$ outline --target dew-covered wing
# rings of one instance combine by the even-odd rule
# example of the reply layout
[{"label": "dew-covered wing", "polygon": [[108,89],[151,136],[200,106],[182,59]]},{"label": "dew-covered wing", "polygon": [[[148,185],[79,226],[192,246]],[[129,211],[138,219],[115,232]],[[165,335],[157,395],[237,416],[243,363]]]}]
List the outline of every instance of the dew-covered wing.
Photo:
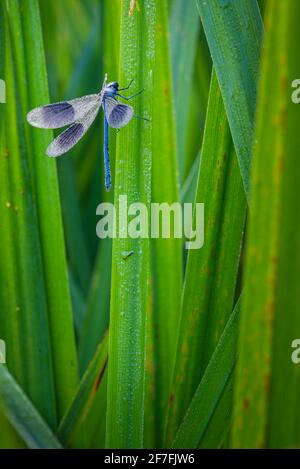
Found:
[{"label": "dew-covered wing", "polygon": [[132,119],[134,111],[132,107],[128,105],[119,102],[115,99],[110,97],[105,98],[105,115],[107,120],[110,127],[115,128],[120,128],[126,125]]},{"label": "dew-covered wing", "polygon": [[100,107],[102,98],[98,93],[77,98],[69,101],[65,101],[47,105],[35,108],[27,114],[27,120],[31,125],[39,128],[52,129],[63,127],[71,124],[81,119],[96,106]]},{"label": "dew-covered wing", "polygon": [[56,157],[65,153],[71,149],[82,137],[87,131],[95,119],[98,113],[101,102],[99,101],[94,103],[94,106],[90,108],[88,112],[81,118],[77,120],[69,127],[57,137],[56,137],[48,147],[46,152],[48,156],[52,157]]}]

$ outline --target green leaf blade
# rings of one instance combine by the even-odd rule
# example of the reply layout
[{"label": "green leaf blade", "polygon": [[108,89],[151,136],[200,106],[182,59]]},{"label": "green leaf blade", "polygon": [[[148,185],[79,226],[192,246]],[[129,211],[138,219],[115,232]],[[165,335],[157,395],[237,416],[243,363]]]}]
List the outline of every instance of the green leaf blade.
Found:
[{"label": "green leaf blade", "polygon": [[263,28],[261,17],[256,0],[214,0],[210,1],[204,0],[196,0],[215,68],[222,93],[232,135],[239,161],[241,173],[246,194],[249,195],[249,180],[256,96],[256,89],[259,64],[260,50]]},{"label": "green leaf blade", "polygon": [[299,189],[299,151],[300,145],[299,122],[299,108],[291,99],[292,91],[291,82],[299,73],[300,61],[296,43],[299,31],[298,22],[300,3],[291,1],[282,2],[270,1],[267,7],[265,40],[263,49],[259,88],[250,203],[251,215],[247,237],[245,271],[245,297],[242,303],[239,339],[240,358],[238,363],[235,387],[234,418],[231,446],[239,448],[257,448],[300,447],[298,395],[299,391],[299,368],[291,359],[293,339],[300,337],[299,322],[299,237],[292,234],[299,232],[299,217],[294,215],[297,211]]},{"label": "green leaf blade", "polygon": [[[152,404],[154,408],[157,446],[162,446],[163,429],[165,425],[168,397],[175,357],[180,311],[182,280],[182,239],[174,237],[174,229],[171,225],[170,238],[166,239],[161,238],[151,238],[151,265],[153,284],[153,337],[154,345],[153,356],[155,372],[154,377],[156,384],[155,396]],[[169,41],[169,30],[168,1],[157,1],[156,48],[154,75],[153,120],[153,147],[152,184],[152,203],[162,204],[162,202],[171,205],[179,202],[179,186],[174,107],[174,101],[171,74],[171,60]]]},{"label": "green leaf blade", "polygon": [[57,449],[62,448],[60,443],[49,428],[31,402],[25,394],[4,365],[0,365],[0,406],[5,415],[27,444],[29,448],[50,449]]},{"label": "green leaf blade", "polygon": [[238,329],[238,312],[239,308],[237,304],[227,324],[211,359],[190,404],[183,421],[177,433],[172,448],[197,448],[201,442],[211,418],[217,406],[223,392],[231,378],[236,359],[236,345]]},{"label": "green leaf blade", "polygon": [[[55,385],[59,418],[62,417],[71,400],[78,381],[77,358],[76,354],[74,332],[72,321],[72,313],[65,253],[58,185],[55,161],[45,157],[45,151],[50,140],[50,132],[31,129],[32,142],[34,154],[40,157],[35,157],[33,161],[37,196],[37,205],[46,288],[49,313],[49,321]],[[47,78],[38,2],[35,0],[25,7],[25,2],[20,2],[23,9],[22,20],[25,40],[27,45],[25,51],[29,88],[29,109],[42,104],[50,102],[47,86]]]},{"label": "green leaf blade", "polygon": [[233,307],[242,236],[246,210],[246,202],[236,157],[232,144],[226,113],[215,72],[212,76],[200,166],[195,203],[204,203],[205,209],[204,219],[207,227],[204,237],[204,245],[199,249],[190,250],[188,256],[183,293],[179,337],[175,367],[169,402],[169,412],[166,436],[166,445],[171,444],[175,434],[215,348]]},{"label": "green leaf blade", "polygon": [[[111,300],[109,346],[106,446],[110,448],[137,448],[143,446],[144,395],[145,377],[145,327],[149,271],[149,240],[145,238],[133,239],[126,235],[113,240]],[[152,119],[152,79],[154,55],[154,33],[156,6],[154,0],[145,0],[138,5],[127,0],[121,3],[120,60],[119,82],[126,84],[134,77],[137,90],[145,88],[146,92],[135,101],[135,113]],[[128,206],[135,202],[141,202],[149,208],[151,185],[151,126],[151,121],[146,123],[138,119],[134,119],[131,123],[121,131],[117,139],[117,147],[115,177],[115,207],[118,214],[122,199],[118,196],[127,197]],[[122,252],[134,252],[128,259],[124,259]],[[137,288],[132,291],[133,284]]]}]

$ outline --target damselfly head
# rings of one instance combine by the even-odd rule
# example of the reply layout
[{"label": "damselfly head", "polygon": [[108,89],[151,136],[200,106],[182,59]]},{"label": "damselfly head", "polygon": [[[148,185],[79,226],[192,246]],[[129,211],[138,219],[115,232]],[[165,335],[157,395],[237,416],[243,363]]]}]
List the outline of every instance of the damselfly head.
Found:
[{"label": "damselfly head", "polygon": [[115,82],[112,82],[108,83],[107,87],[110,87],[115,89],[118,90],[119,85],[118,83],[114,81]]},{"label": "damselfly head", "polygon": [[107,84],[106,88],[113,91],[117,92],[119,88],[119,84],[116,82],[111,82]]},{"label": "damselfly head", "polygon": [[116,97],[114,96],[118,93],[119,87],[119,86],[117,82],[111,82],[107,84],[105,88],[105,96],[108,97]]}]

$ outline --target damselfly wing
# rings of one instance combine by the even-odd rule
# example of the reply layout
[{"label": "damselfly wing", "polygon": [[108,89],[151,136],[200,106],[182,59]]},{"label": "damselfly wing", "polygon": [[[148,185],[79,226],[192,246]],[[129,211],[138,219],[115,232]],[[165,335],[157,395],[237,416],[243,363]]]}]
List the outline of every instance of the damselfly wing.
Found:
[{"label": "damselfly wing", "polygon": [[110,190],[111,184],[109,153],[109,126],[118,129],[129,123],[133,116],[134,111],[132,107],[126,104],[119,103],[116,97],[119,96],[124,99],[130,99],[136,95],[127,98],[119,94],[119,87],[117,82],[112,82],[107,84],[107,76],[106,74],[101,91],[97,94],[93,94],[70,100],[47,105],[41,106],[30,111],[27,115],[28,122],[33,126],[45,129],[55,129],[67,126],[70,126],[54,139],[47,149],[46,154],[51,157],[57,157],[69,151],[85,134],[95,119],[101,106],[104,108],[104,152],[105,174],[105,184],[106,190]]}]

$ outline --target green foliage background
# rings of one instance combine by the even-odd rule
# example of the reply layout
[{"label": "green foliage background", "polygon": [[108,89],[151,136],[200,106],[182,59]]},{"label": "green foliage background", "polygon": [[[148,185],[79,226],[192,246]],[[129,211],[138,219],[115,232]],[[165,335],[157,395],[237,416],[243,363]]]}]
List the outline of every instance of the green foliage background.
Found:
[{"label": "green foliage background", "polygon": [[[0,104],[0,338],[6,341],[7,365],[0,365],[0,447],[5,448],[170,448],[275,448],[300,446],[298,395],[300,383],[300,368],[291,362],[291,342],[300,336],[299,182],[300,108],[291,102],[291,82],[300,76],[300,60],[297,46],[300,3],[293,0],[208,0],[0,0],[0,78],[6,82],[6,104]],[[133,103],[136,114],[149,118],[148,122],[135,119],[118,133],[110,129],[110,147],[113,187],[109,193],[105,192],[102,156],[103,118],[98,118],[85,137],[71,152],[56,161],[44,156],[54,132],[30,128],[25,115],[33,107],[100,91],[104,73],[125,87],[133,77],[132,91],[145,90]],[[186,251],[181,239],[98,239],[95,232],[98,203],[114,201],[117,209],[121,194],[127,194],[128,203],[197,202],[205,203],[205,241],[202,249]]]}]

